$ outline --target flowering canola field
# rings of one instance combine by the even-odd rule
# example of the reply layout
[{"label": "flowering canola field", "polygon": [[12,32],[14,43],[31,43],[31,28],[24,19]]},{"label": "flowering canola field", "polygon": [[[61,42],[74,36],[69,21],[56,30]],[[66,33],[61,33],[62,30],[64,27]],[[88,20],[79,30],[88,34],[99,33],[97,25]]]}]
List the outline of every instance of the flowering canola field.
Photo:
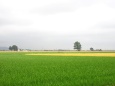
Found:
[{"label": "flowering canola field", "polygon": [[40,56],[106,56],[115,57],[115,53],[32,53],[28,54],[24,54],[27,55],[32,55],[35,56],[33,55]]}]

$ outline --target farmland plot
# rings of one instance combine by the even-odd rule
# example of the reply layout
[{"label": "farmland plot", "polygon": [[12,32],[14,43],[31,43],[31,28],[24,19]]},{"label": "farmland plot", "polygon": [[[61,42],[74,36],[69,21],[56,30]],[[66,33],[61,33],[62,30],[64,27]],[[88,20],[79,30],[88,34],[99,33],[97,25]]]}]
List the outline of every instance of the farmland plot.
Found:
[{"label": "farmland plot", "polygon": [[[37,52],[31,53],[25,52],[27,53],[17,52],[19,53],[13,52],[1,52],[0,55],[0,85],[3,86],[115,86],[115,58],[114,53],[104,53],[96,53],[98,54],[92,53],[83,53],[39,53]],[[100,54],[102,55],[97,55]]]}]

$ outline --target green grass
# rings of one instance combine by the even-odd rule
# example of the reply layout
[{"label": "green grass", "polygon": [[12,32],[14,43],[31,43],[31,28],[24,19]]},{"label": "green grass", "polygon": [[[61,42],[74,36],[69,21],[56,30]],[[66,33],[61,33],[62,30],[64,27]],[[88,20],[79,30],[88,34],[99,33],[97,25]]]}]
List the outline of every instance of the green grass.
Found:
[{"label": "green grass", "polygon": [[28,56],[21,52],[17,53],[18,52],[1,52],[0,55],[0,86],[115,86],[115,58],[113,57],[89,57],[81,56],[83,57],[71,56]]}]

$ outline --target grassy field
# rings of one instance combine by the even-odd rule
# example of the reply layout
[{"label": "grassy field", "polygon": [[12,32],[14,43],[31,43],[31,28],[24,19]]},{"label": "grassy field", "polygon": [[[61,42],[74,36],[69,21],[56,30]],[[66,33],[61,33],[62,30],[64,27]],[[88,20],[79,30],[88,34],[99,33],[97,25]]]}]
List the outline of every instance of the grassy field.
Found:
[{"label": "grassy field", "polygon": [[0,86],[115,86],[115,53],[113,52],[100,52],[102,53],[96,52],[83,52],[79,53],[75,52],[33,52],[0,52]]}]

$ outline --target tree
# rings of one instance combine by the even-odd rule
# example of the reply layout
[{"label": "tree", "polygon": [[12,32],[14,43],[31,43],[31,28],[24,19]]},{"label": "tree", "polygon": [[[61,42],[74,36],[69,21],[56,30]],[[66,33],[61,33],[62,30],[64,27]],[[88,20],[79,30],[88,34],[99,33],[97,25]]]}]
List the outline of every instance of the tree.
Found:
[{"label": "tree", "polygon": [[18,47],[15,45],[12,46],[11,47],[10,45],[9,50],[18,51]]},{"label": "tree", "polygon": [[81,50],[81,46],[80,42],[76,41],[74,44],[74,49],[77,49],[79,52]]},{"label": "tree", "polygon": [[9,50],[12,50],[12,48],[13,47],[9,46]]},{"label": "tree", "polygon": [[12,50],[17,51],[18,51],[18,47],[15,45],[13,45],[12,48]]},{"label": "tree", "polygon": [[93,51],[95,50],[91,47],[90,50]]}]

